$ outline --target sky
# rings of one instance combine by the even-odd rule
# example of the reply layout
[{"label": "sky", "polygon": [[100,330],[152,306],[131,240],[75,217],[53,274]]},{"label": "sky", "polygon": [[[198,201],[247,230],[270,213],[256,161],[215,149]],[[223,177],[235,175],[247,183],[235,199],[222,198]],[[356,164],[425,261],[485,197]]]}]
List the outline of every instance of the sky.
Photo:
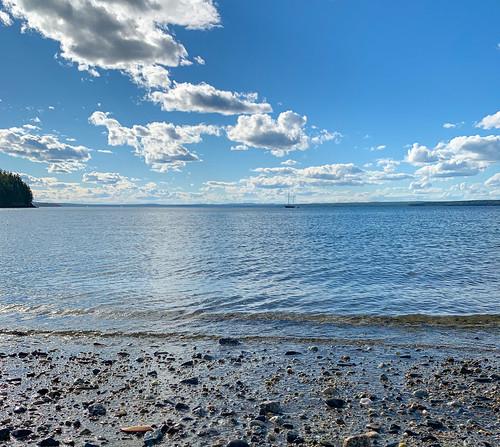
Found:
[{"label": "sky", "polygon": [[70,203],[283,203],[290,192],[299,203],[382,201],[500,199],[500,2],[496,0],[419,0],[408,2],[393,0],[283,0],[0,0],[0,169],[18,172],[34,191],[35,201]]}]

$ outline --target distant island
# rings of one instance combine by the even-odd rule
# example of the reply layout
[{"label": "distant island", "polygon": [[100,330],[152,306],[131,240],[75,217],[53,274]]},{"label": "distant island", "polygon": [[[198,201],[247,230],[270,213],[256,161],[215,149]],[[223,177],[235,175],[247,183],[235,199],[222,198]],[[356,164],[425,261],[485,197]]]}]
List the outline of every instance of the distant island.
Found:
[{"label": "distant island", "polygon": [[0,170],[0,208],[34,208],[33,201],[33,195],[30,188],[21,178],[18,174]]},{"label": "distant island", "polygon": [[[148,203],[126,204],[100,203],[58,203],[36,202],[35,207],[73,207],[86,208],[90,207],[113,208],[134,208],[138,207],[145,208],[179,208],[202,207],[282,207],[282,204],[274,203],[219,203],[205,204],[201,203],[185,204],[160,204]],[[349,202],[325,203],[304,203],[299,205],[304,208],[313,207],[346,207],[359,206],[363,207],[370,206],[378,207],[383,206],[486,206],[500,206],[500,200],[493,199],[489,200],[480,200],[434,201],[411,201]]]}]

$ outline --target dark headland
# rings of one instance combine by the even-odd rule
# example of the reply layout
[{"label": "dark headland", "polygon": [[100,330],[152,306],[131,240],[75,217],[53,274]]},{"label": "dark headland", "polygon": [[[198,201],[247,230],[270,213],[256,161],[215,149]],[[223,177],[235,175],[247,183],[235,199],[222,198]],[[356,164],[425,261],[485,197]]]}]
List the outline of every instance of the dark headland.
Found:
[{"label": "dark headland", "polygon": [[0,208],[33,208],[33,195],[30,188],[21,178],[18,174],[11,173],[6,171],[0,170]]}]

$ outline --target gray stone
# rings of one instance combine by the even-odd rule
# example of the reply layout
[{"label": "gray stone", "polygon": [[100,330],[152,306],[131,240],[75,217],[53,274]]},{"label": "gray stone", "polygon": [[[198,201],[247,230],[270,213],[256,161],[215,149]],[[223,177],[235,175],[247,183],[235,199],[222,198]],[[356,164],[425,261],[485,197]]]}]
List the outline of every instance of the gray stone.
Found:
[{"label": "gray stone", "polygon": [[164,434],[162,430],[160,429],[156,429],[156,430],[148,432],[144,435],[144,445],[149,447],[158,444],[162,441]]},{"label": "gray stone", "polygon": [[328,407],[333,408],[339,409],[344,407],[346,403],[343,399],[333,398],[329,398],[331,399],[326,399],[325,402],[326,403]]},{"label": "gray stone", "polygon": [[106,414],[106,408],[101,404],[91,404],[87,409],[90,416],[102,416]]},{"label": "gray stone", "polygon": [[51,437],[44,439],[36,444],[40,447],[58,447],[60,444],[60,442]]},{"label": "gray stone", "polygon": [[0,441],[6,441],[10,440],[10,429],[6,428],[2,428],[4,429],[0,429]]},{"label": "gray stone", "polygon": [[349,437],[344,439],[343,443],[343,447],[370,447],[373,445],[372,444],[369,437],[364,434],[362,435],[351,436]]},{"label": "gray stone", "polygon": [[280,414],[283,412],[282,409],[280,402],[276,401],[267,401],[260,404],[260,414],[272,413],[275,414]]},{"label": "gray stone", "polygon": [[248,443],[244,440],[233,440],[229,442],[226,447],[250,447]]}]

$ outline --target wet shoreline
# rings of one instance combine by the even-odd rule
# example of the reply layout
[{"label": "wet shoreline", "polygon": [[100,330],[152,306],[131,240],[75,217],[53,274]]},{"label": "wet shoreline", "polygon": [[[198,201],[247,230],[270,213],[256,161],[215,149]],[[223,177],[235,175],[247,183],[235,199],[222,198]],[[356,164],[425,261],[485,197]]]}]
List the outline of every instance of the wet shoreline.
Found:
[{"label": "wet shoreline", "polygon": [[[0,438],[8,432],[9,440],[0,441],[1,446],[47,445],[104,446],[140,446],[144,445],[203,446],[249,445],[262,446],[300,445],[309,446],[494,446],[499,442],[500,381],[500,354],[498,350],[421,346],[395,346],[359,340],[352,344],[329,340],[308,341],[243,339],[238,341],[211,339],[191,340],[152,338],[44,335],[0,335],[1,370]],[[120,428],[148,426],[146,434],[123,433]]]}]

